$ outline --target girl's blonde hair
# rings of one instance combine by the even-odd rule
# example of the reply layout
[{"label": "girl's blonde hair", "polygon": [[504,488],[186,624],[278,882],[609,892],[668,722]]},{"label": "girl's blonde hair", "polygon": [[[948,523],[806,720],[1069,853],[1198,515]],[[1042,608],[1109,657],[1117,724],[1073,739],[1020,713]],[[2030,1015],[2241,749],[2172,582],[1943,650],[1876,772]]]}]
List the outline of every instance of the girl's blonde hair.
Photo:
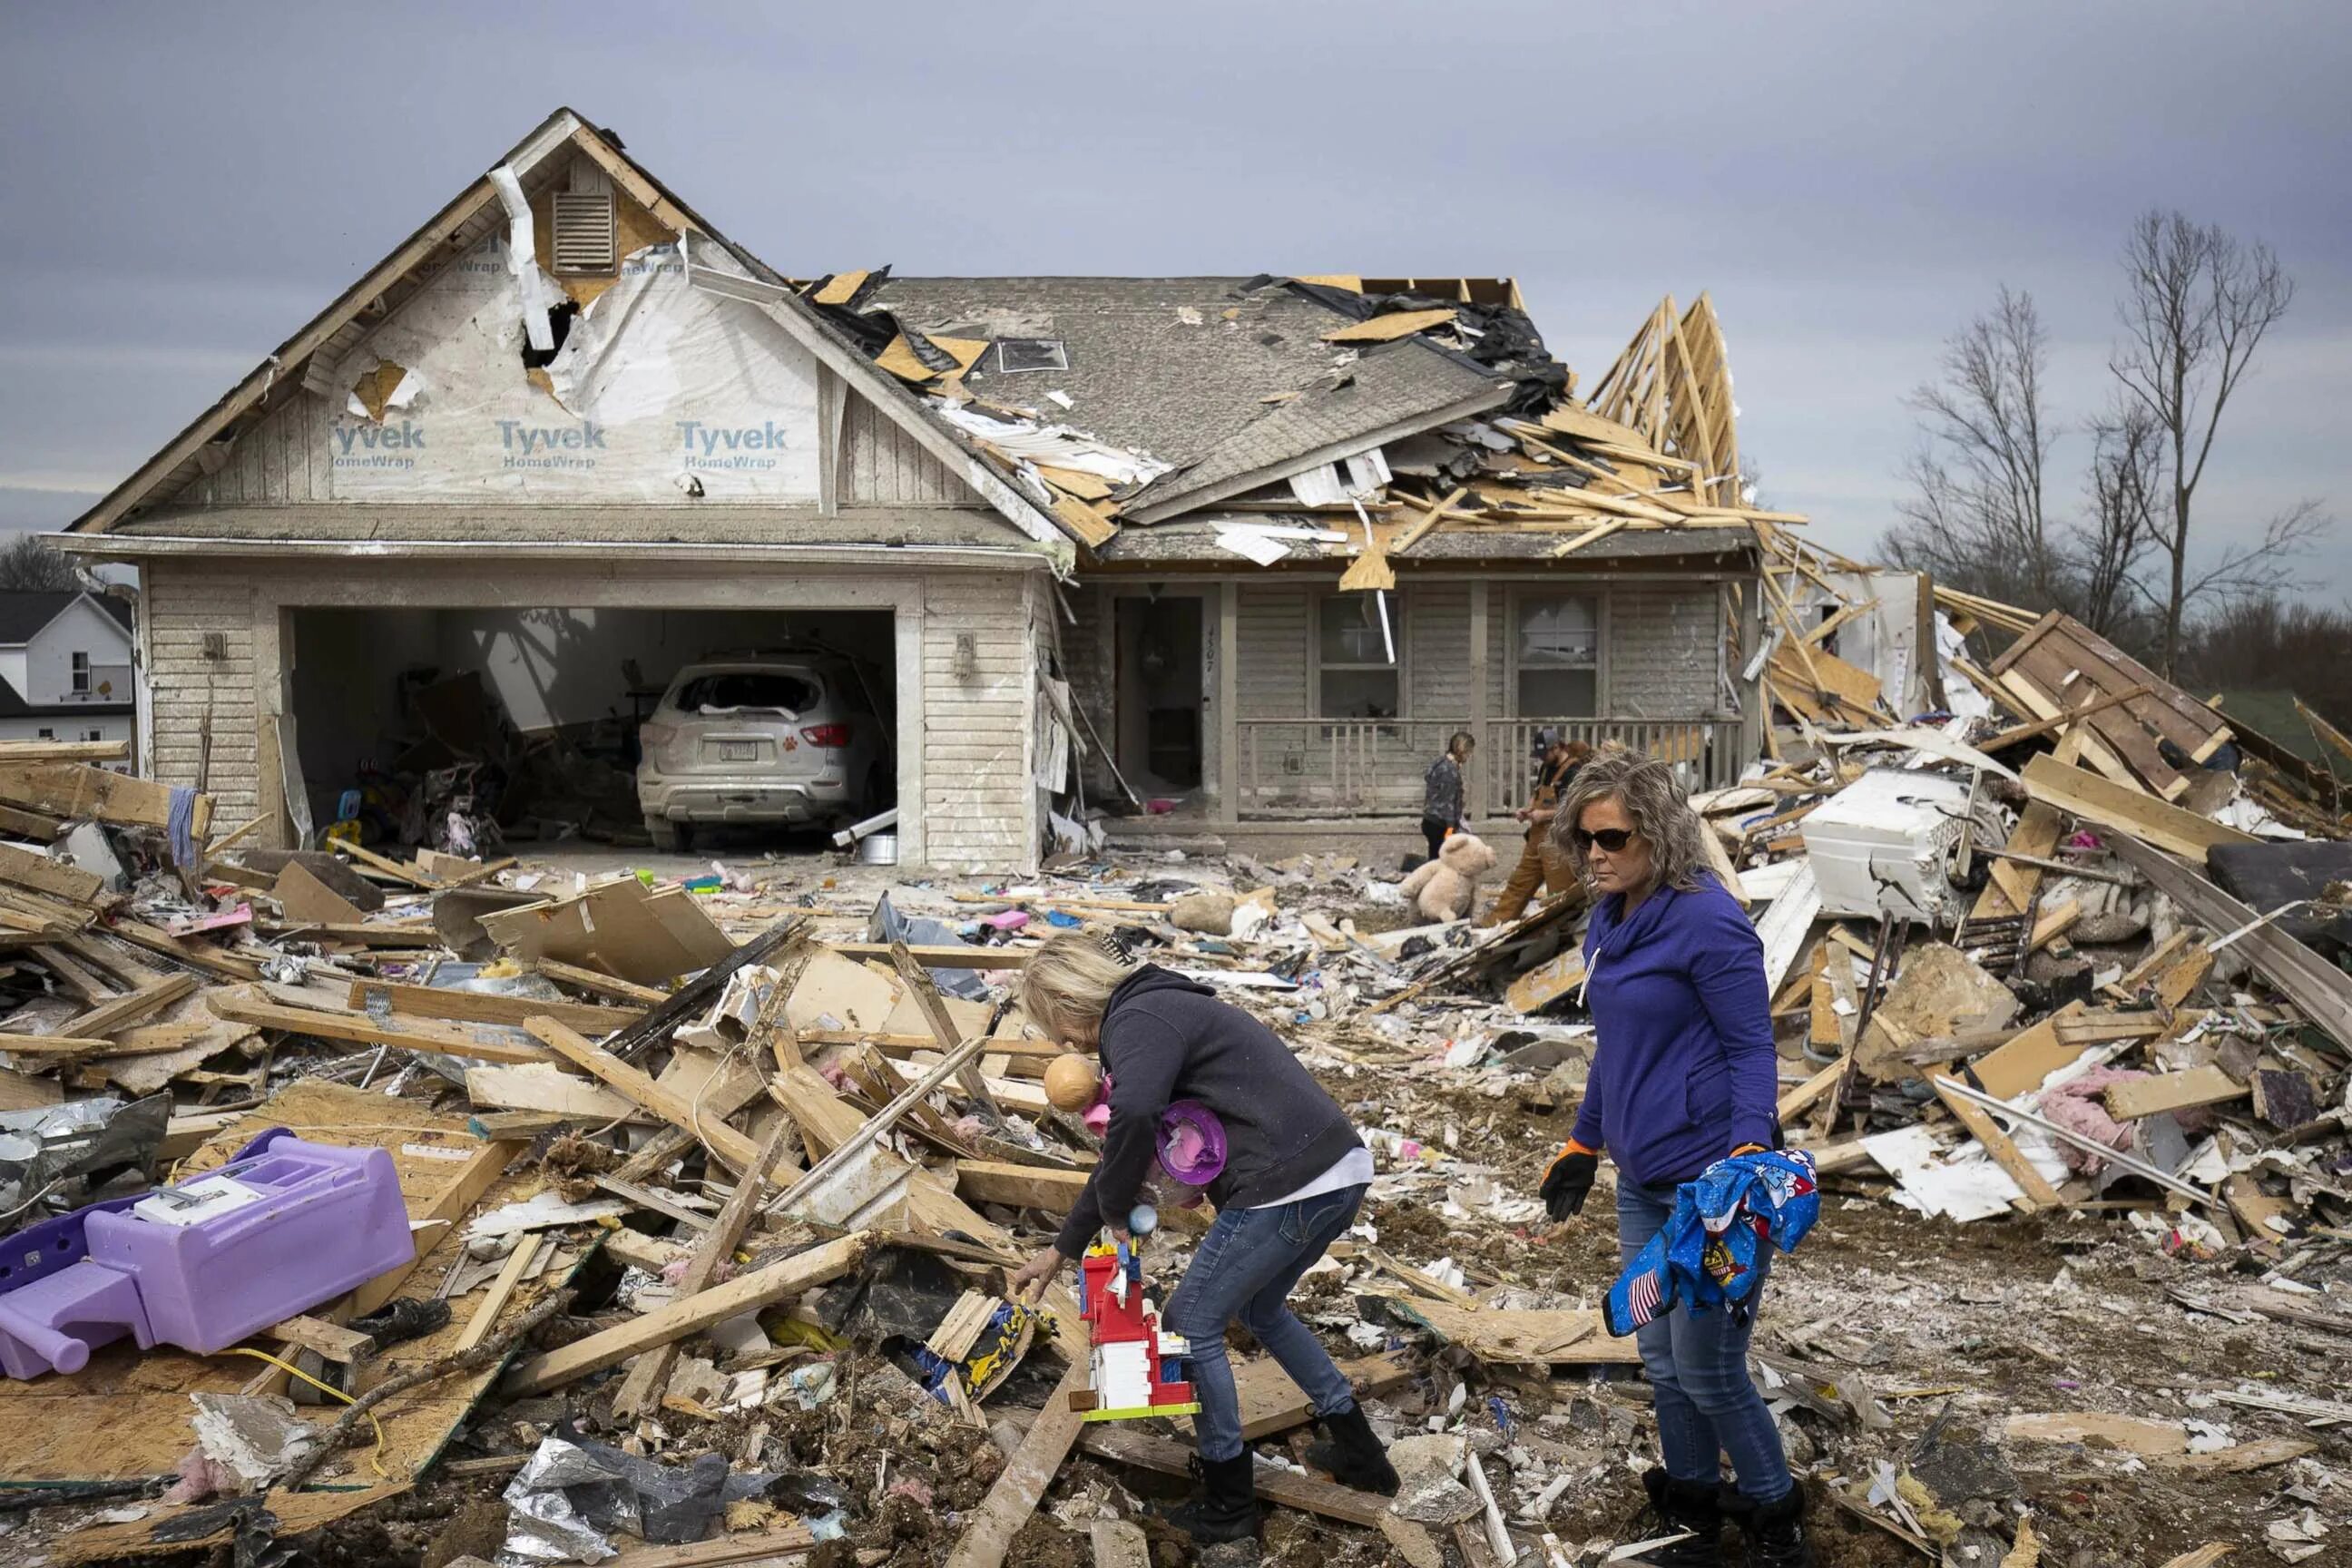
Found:
[{"label": "girl's blonde hair", "polygon": [[1580,879],[1589,878],[1585,853],[1573,837],[1586,805],[1615,798],[1650,847],[1658,883],[1685,891],[1696,891],[1713,875],[1702,837],[1707,830],[1689,805],[1686,793],[1670,765],[1609,741],[1574,775],[1550,825],[1554,844],[1567,852]]},{"label": "girl's blonde hair", "polygon": [[1054,1039],[1090,1039],[1097,1034],[1112,993],[1133,971],[1113,956],[1095,938],[1076,931],[1066,931],[1053,936],[1031,955],[1023,968],[1020,984],[1020,1003],[1029,1020]]}]

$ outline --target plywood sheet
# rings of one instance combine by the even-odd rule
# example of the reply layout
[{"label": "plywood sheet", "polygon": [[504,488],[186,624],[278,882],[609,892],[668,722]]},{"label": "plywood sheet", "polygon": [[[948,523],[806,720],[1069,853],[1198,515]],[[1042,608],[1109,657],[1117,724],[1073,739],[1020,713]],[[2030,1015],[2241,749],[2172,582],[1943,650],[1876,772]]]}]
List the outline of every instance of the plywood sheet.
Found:
[{"label": "plywood sheet", "polygon": [[[268,1366],[248,1357],[228,1353],[205,1359],[166,1347],[142,1352],[126,1341],[96,1351],[84,1372],[23,1382],[0,1379],[0,1485],[109,1480],[167,1473],[194,1445],[192,1392],[236,1393]],[[283,1126],[315,1142],[385,1148],[392,1153],[412,1221],[431,1215],[484,1146],[457,1118],[435,1116],[407,1100],[309,1081],[290,1088],[213,1137],[181,1166],[181,1174],[218,1166],[263,1130]],[[409,1480],[443,1446],[496,1372],[423,1385],[378,1407],[385,1441],[378,1477],[365,1445],[330,1458],[313,1479],[318,1486],[348,1488]],[[452,1224],[419,1236],[426,1253],[395,1294],[430,1297],[461,1245]],[[464,1327],[462,1311],[442,1331],[391,1348],[376,1363],[387,1375],[446,1354]],[[481,1202],[491,1205],[521,1198],[540,1179],[525,1173],[499,1179]],[[551,1273],[524,1286],[510,1310],[519,1312],[559,1281]]]}]

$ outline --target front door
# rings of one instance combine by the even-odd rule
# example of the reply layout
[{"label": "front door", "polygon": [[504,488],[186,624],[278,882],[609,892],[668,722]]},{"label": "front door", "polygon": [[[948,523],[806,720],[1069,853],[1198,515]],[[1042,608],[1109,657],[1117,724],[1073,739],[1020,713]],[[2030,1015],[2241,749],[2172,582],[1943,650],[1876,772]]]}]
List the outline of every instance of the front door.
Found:
[{"label": "front door", "polygon": [[1141,795],[1174,798],[1199,792],[1204,780],[1204,599],[1198,593],[1122,595],[1115,600],[1118,729],[1117,761],[1120,772]]}]

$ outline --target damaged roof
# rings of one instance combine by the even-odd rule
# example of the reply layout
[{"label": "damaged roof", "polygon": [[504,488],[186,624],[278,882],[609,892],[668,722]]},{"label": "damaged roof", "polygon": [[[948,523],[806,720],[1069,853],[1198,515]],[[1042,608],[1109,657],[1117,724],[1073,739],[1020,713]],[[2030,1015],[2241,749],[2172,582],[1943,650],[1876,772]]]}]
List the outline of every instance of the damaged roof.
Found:
[{"label": "damaged roof", "polygon": [[[616,495],[544,500],[546,520],[453,496],[392,496],[376,508],[338,488],[329,507],[278,496],[301,514],[266,519],[236,489],[192,505],[194,482],[227,466],[238,442],[301,393],[345,400],[365,424],[380,424],[425,381],[421,373],[371,353],[383,325],[477,250],[531,254],[531,209],[583,168],[633,203],[625,256],[654,258],[637,273],[675,273],[692,294],[753,306],[721,333],[776,323],[819,368],[871,405],[976,496],[1065,571],[1081,550],[1105,551],[1123,530],[1220,511],[1305,512],[1361,533],[1351,585],[1382,586],[1388,556],[1569,558],[1624,532],[1801,522],[1752,507],[1741,480],[1724,341],[1710,301],[1659,304],[1587,397],[1551,353],[1508,279],[1367,279],[1359,277],[898,279],[885,267],[795,283],[723,237],[622,151],[618,138],[560,109],[68,531],[152,541],[339,542],[793,542],[747,517],[741,541],[718,522],[749,493],[709,495],[689,464],[634,500],[640,518]],[[530,350],[553,356],[558,299],[593,326],[599,289],[512,265]],[[755,509],[778,521],[836,507],[823,480]],[[885,508],[851,507],[867,543],[914,541]],[[564,360],[522,361],[567,416],[576,409],[550,388]],[[1200,559],[1260,558],[1213,530]],[[1540,537],[1541,547],[1498,543],[1515,531]],[[404,466],[367,457],[353,470]],[[1172,559],[1173,540],[1140,554]]]},{"label": "damaged roof", "polygon": [[1066,369],[1006,370],[1000,352],[983,353],[961,379],[980,403],[1064,410],[1068,424],[1171,467],[1145,484],[1123,509],[1128,516],[1175,510],[1238,478],[1260,484],[1327,448],[1360,451],[1385,435],[1497,405],[1509,395],[1509,383],[1418,336],[1360,354],[1335,349],[1323,336],[1349,323],[1350,318],[1273,278],[1135,278],[888,279],[868,301],[929,335],[1000,342],[1041,340],[1060,344]]}]

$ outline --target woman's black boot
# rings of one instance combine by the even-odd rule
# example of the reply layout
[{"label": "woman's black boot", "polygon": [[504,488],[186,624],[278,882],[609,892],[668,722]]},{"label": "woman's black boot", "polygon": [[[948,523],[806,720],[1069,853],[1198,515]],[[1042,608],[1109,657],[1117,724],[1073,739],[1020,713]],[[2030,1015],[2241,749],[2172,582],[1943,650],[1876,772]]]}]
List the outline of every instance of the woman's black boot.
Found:
[{"label": "woman's black boot", "polygon": [[1258,1521],[1254,1482],[1254,1456],[1245,1448],[1239,1456],[1228,1460],[1208,1460],[1196,1456],[1192,1463],[1202,1485],[1200,1495],[1169,1511],[1169,1521],[1188,1532],[1197,1543],[1204,1545],[1234,1542],[1254,1537]]},{"label": "woman's black boot", "polygon": [[1675,1480],[1661,1468],[1645,1471],[1643,1479],[1651,1500],[1637,1527],[1643,1539],[1688,1532],[1684,1538],[1651,1549],[1633,1561],[1658,1568],[1721,1568],[1723,1516],[1714,1484]]},{"label": "woman's black boot", "polygon": [[1780,1498],[1757,1506],[1740,1521],[1747,1541],[1746,1562],[1749,1568],[1813,1568],[1814,1562],[1803,1521],[1805,1497],[1801,1486],[1794,1486]]},{"label": "woman's black boot", "polygon": [[1308,1463],[1329,1473],[1339,1484],[1357,1489],[1391,1497],[1399,1491],[1400,1479],[1360,1407],[1351,1404],[1346,1411],[1319,1417],[1328,1441],[1311,1445],[1306,1452]]}]

